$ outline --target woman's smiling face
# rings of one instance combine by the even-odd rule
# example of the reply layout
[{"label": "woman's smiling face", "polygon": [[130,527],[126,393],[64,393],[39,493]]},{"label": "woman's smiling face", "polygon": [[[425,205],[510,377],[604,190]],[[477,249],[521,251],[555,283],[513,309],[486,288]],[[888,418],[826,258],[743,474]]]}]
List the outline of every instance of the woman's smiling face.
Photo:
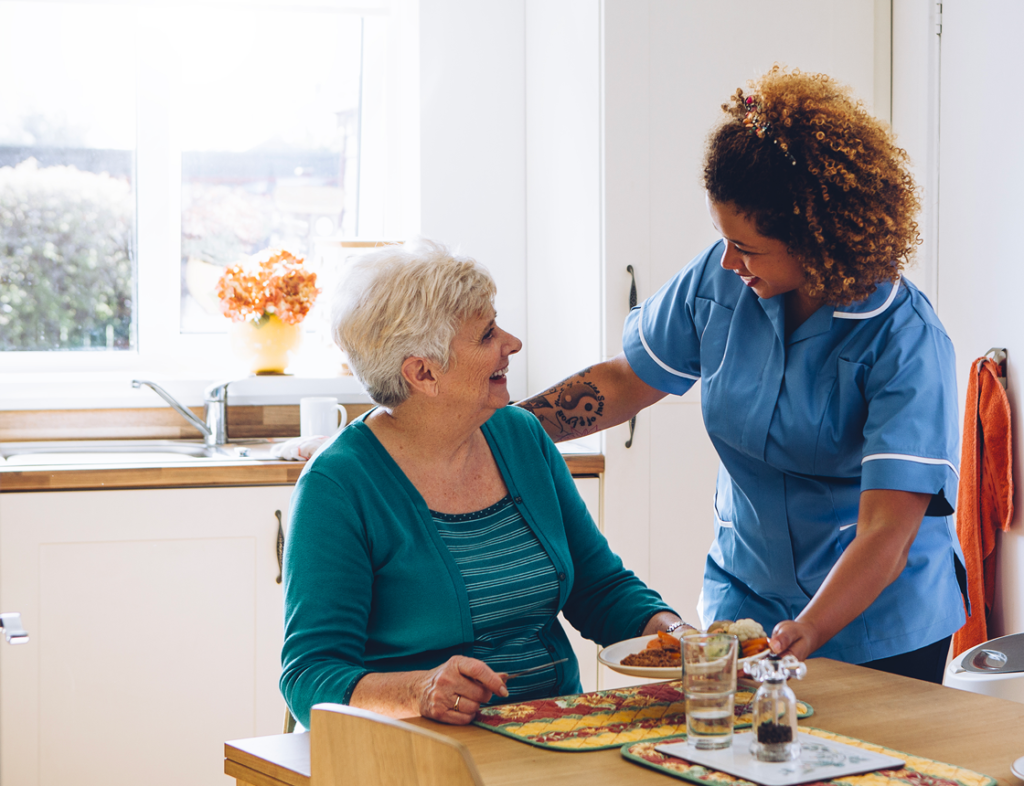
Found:
[{"label": "woman's smiling face", "polygon": [[496,410],[506,406],[510,400],[505,375],[508,369],[508,358],[522,349],[522,341],[496,325],[494,309],[489,309],[485,312],[472,316],[464,321],[452,343],[452,358],[448,371],[442,374],[440,380],[442,390],[485,409]]},{"label": "woman's smiling face", "polygon": [[720,263],[724,269],[733,271],[761,298],[767,298],[801,289],[807,282],[801,262],[791,255],[783,241],[761,235],[757,230],[753,217],[743,214],[731,202],[718,203],[708,199],[707,203],[712,222],[725,241],[725,251]]}]

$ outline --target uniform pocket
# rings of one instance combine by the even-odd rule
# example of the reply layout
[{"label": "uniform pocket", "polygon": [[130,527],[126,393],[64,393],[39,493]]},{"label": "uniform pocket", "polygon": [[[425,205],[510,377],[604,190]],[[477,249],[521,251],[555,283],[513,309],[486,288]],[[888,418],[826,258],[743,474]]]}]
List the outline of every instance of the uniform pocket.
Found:
[{"label": "uniform pocket", "polygon": [[815,451],[815,474],[831,477],[852,477],[860,474],[860,462],[862,457],[859,451],[850,451],[847,446],[862,444],[864,439],[863,431],[867,420],[868,406],[864,391],[868,369],[866,365],[838,358],[836,368],[836,376],[818,435]]},{"label": "uniform pocket", "polygon": [[701,375],[703,380],[708,381],[713,380],[724,359],[728,343],[730,326],[733,316],[733,310],[713,301],[697,297],[696,302],[697,317],[696,322],[699,330],[700,360]]}]

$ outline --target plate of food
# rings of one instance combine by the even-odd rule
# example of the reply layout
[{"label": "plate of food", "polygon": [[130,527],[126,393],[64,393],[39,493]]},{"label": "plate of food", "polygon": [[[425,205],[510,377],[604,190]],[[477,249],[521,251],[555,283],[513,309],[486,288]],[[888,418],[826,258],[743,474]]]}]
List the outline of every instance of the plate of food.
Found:
[{"label": "plate of food", "polygon": [[[618,642],[602,649],[598,654],[599,662],[616,672],[632,676],[668,680],[681,678],[680,636],[660,632],[653,635],[637,637]],[[742,675],[744,665],[767,655],[769,651],[767,637],[761,625],[751,618],[735,621],[717,621],[710,626],[707,632],[722,632],[737,635],[742,649],[742,656],[737,661],[738,674]]]}]

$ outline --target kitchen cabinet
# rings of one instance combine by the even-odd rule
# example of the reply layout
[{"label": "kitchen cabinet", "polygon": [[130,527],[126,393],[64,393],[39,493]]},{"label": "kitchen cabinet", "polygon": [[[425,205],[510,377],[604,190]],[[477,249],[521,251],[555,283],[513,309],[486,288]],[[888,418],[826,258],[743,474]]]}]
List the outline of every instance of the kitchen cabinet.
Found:
[{"label": "kitchen cabinet", "polygon": [[31,642],[0,650],[0,780],[1,786],[137,786],[143,779],[151,786],[223,786],[223,741],[281,732],[285,708],[277,687],[282,626],[282,597],[277,556],[278,510],[286,516],[291,486],[261,487],[58,492],[0,495],[0,607],[20,612]]},{"label": "kitchen cabinet", "polygon": [[[0,495],[0,608],[20,612],[31,641],[25,645],[0,649],[0,786],[137,786],[142,771],[149,786],[223,786],[223,741],[280,733],[286,709],[278,690],[282,633],[282,587],[277,581],[278,510],[286,532],[291,484],[237,488],[179,488],[9,493]],[[588,690],[597,687],[597,647],[567,626]],[[575,480],[596,521],[600,521],[600,479],[594,476]]]}]

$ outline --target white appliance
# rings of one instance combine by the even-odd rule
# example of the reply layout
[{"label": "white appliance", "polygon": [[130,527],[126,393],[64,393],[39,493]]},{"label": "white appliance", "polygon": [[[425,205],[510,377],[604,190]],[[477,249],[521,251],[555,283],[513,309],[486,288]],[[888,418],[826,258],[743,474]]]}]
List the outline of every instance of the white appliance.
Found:
[{"label": "white appliance", "polygon": [[1024,633],[1017,633],[993,639],[976,646],[953,659],[947,667],[943,684],[949,687],[1024,703]]}]

